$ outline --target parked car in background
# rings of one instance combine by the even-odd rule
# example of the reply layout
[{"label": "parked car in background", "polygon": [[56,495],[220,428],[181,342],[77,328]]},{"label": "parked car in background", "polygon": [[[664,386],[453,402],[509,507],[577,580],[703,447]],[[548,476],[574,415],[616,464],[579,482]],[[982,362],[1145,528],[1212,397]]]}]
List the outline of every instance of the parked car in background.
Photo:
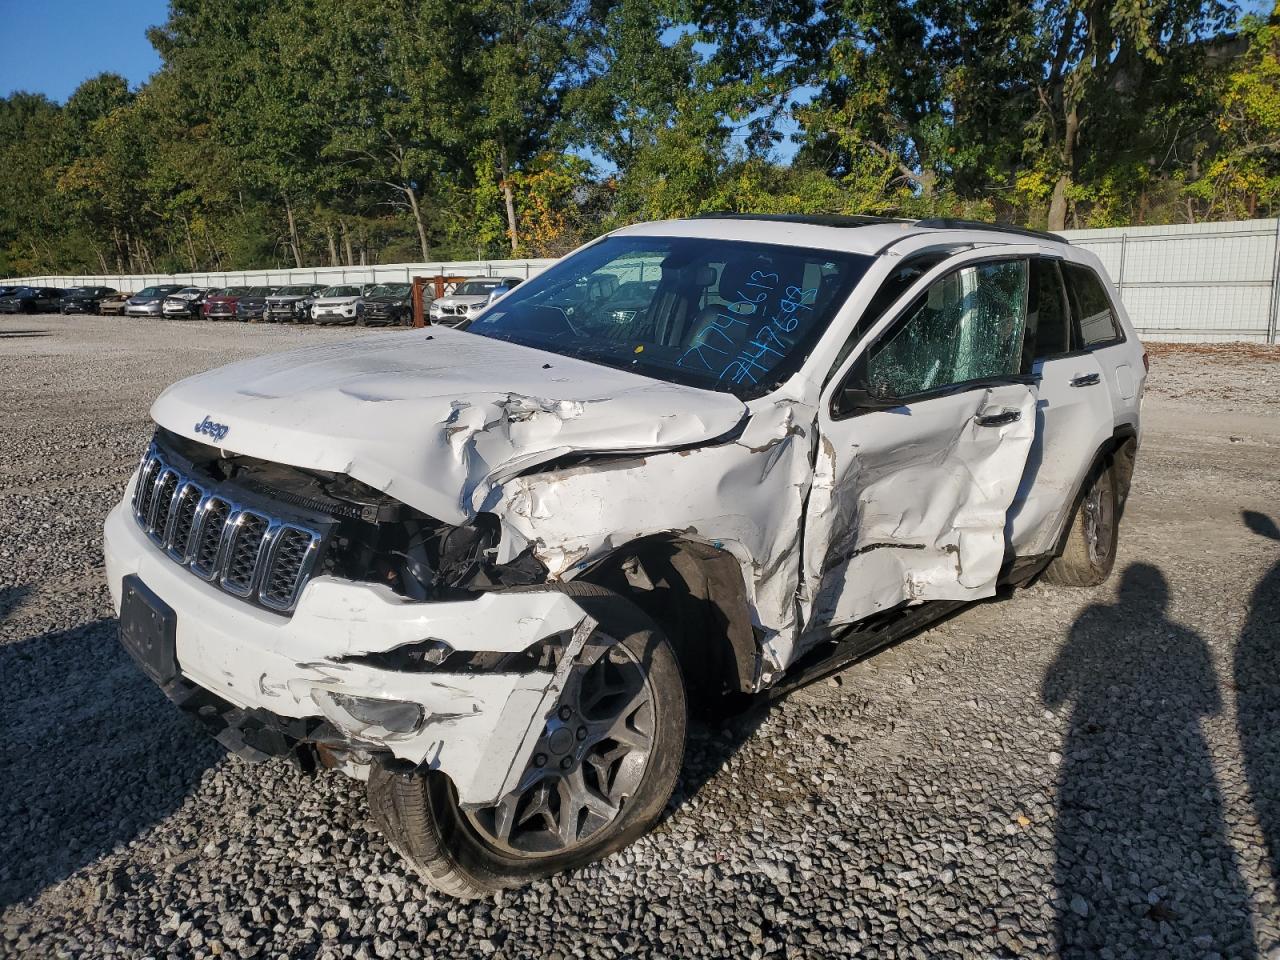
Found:
[{"label": "parked car in background", "polygon": [[[1057,586],[1096,587],[1110,575],[1136,455],[1148,358],[1096,255],[1050,234],[953,220],[885,221],[866,217],[728,215],[625,227],[559,261],[458,330],[387,335],[327,349],[259,357],[195,376],[164,391],[150,410],[158,428],[105,528],[105,567],[124,646],[161,688],[246,759],[272,754],[336,768],[365,781],[372,818],[428,884],[455,896],[478,897],[604,857],[636,839],[661,816],[682,768],[688,709],[809,683],[968,604],[1040,576]],[[743,779],[744,800],[759,804],[769,785]]]},{"label": "parked car in background", "polygon": [[65,290],[59,305],[60,312],[64,314],[96,314],[100,312],[100,303],[107,298],[118,296],[117,291],[110,287],[89,286],[72,288]]},{"label": "parked car in background", "polygon": [[249,287],[227,287],[211,291],[202,306],[202,315],[207,319],[214,320],[235,319],[238,301],[241,296],[250,295],[253,288]]},{"label": "parked car in background", "polygon": [[325,288],[317,295],[311,307],[312,322],[316,324],[356,324],[363,314],[363,291],[368,285],[336,285]]},{"label": "parked car in background", "polygon": [[56,311],[59,307],[64,291],[58,288],[42,287],[20,287],[0,300],[0,312],[13,314],[26,313],[35,313]]},{"label": "parked car in background", "polygon": [[412,319],[412,283],[387,283],[371,287],[364,295],[363,322],[368,325],[388,325],[409,323]]},{"label": "parked car in background", "polygon": [[279,288],[266,286],[252,287],[249,292],[239,297],[237,301],[236,318],[243,322],[256,322],[263,319],[267,298]]},{"label": "parked car in background", "polygon": [[183,284],[168,284],[147,287],[127,300],[124,311],[127,316],[138,317],[158,317],[162,315],[163,302],[165,298],[183,289]]},{"label": "parked car in background", "polygon": [[432,324],[455,325],[483,311],[491,301],[491,295],[499,291],[507,292],[521,282],[520,278],[503,277],[499,278],[472,278],[461,283],[450,293],[433,301],[427,311]]},{"label": "parked car in background", "polygon": [[203,288],[195,287],[185,287],[166,297],[162,306],[163,317],[170,318],[189,319],[199,317],[201,308],[210,291]]},{"label": "parked car in background", "polygon": [[501,284],[490,291],[488,298],[488,304],[492,304],[515,288],[522,281],[518,278],[509,278],[504,280]]},{"label": "parked car in background", "polygon": [[134,294],[130,292],[117,292],[98,301],[98,314],[103,315],[123,315],[127,302]]},{"label": "parked car in background", "polygon": [[269,322],[306,322],[310,320],[310,308],[317,294],[325,289],[325,285],[315,284],[278,287],[266,300],[263,319]]}]

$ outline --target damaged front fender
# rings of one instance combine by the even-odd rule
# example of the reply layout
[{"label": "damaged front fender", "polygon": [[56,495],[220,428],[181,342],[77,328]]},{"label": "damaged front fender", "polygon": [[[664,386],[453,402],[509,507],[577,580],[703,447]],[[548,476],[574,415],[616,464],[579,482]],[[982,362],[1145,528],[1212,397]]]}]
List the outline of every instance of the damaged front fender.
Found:
[{"label": "damaged front fender", "polygon": [[799,544],[804,506],[812,476],[814,408],[796,401],[786,400],[756,408],[744,428],[725,440],[698,446],[574,464],[560,469],[542,469],[509,479],[483,505],[500,519],[507,551],[529,547],[554,580],[572,579],[585,568],[627,544],[656,535],[674,535],[683,540],[707,544],[732,556],[740,567],[754,626],[766,637],[793,635],[798,628],[795,599],[799,586]]}]

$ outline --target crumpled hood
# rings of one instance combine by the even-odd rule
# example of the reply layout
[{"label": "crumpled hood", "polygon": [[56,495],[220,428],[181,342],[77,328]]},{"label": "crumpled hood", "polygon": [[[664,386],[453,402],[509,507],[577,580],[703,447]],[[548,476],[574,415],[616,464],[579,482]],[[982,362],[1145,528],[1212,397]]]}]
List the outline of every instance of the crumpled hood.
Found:
[{"label": "crumpled hood", "polygon": [[470,295],[466,296],[454,295],[448,295],[438,299],[435,302],[443,306],[467,306],[486,303],[489,298],[489,294],[482,295]]},{"label": "crumpled hood", "polygon": [[493,487],[523,469],[569,453],[592,451],[642,451],[703,442],[731,431],[744,417],[747,407],[733,395],[686,387],[449,328],[432,327],[429,334],[420,330],[317,346],[240,362],[186,379],[163,392],[151,409],[153,420],[175,433],[204,442],[221,433],[217,446],[229,451],[297,466],[349,474],[444,522],[463,523],[481,509]]}]

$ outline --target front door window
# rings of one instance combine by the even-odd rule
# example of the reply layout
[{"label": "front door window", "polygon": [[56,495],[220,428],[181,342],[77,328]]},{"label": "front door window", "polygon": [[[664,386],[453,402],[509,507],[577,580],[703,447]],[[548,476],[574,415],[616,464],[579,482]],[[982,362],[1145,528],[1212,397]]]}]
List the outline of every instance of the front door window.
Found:
[{"label": "front door window", "polygon": [[1019,373],[1026,316],[1028,269],[1025,259],[967,267],[937,281],[913,306],[896,330],[871,348],[867,368],[869,391],[873,396],[884,399],[913,397],[956,384]]}]

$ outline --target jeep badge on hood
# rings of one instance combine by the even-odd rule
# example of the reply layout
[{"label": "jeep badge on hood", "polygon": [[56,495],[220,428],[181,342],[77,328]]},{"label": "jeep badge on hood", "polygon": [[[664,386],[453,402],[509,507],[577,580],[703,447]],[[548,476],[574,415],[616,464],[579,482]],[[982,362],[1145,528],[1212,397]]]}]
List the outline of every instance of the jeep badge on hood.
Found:
[{"label": "jeep badge on hood", "polygon": [[207,414],[202,421],[195,425],[194,429],[197,434],[206,434],[216,441],[220,441],[225,437],[229,430],[230,426],[212,421]]}]

